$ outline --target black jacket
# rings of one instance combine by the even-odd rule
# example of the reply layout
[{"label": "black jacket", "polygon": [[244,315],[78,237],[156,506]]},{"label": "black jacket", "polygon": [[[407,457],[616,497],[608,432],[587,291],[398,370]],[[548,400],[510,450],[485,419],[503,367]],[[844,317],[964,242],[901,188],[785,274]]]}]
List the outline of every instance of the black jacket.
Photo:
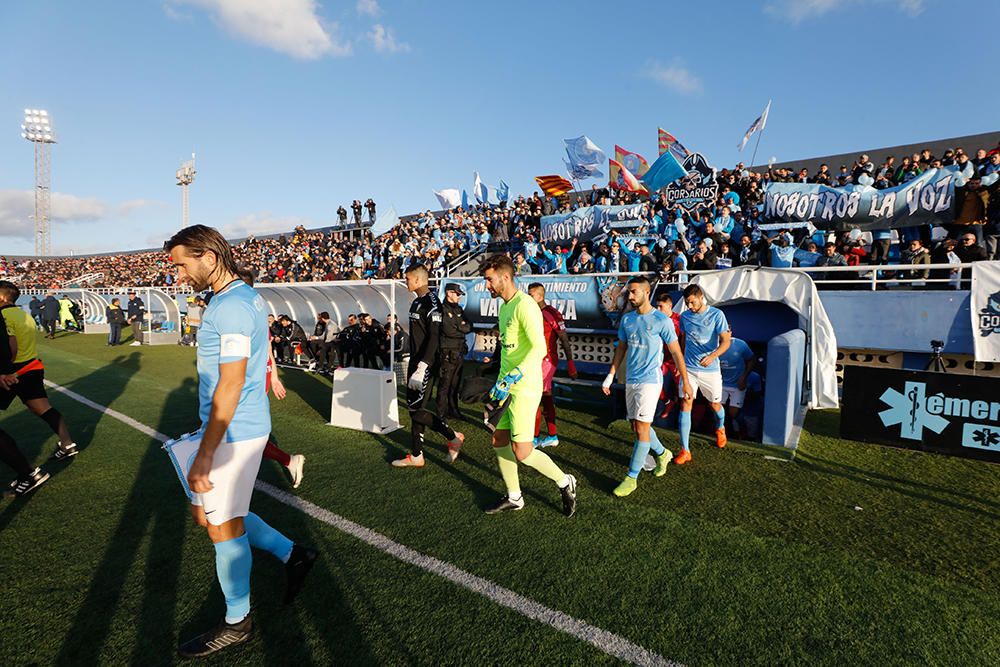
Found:
[{"label": "black jacket", "polygon": [[106,306],[106,318],[109,324],[116,324],[121,325],[125,324],[126,319],[124,314],[120,307],[114,308],[111,306]]},{"label": "black jacket", "polygon": [[43,320],[48,321],[55,321],[59,319],[60,306],[59,301],[52,295],[46,297],[42,303],[42,310],[41,312]]},{"label": "black jacket", "polygon": [[464,317],[464,312],[460,305],[446,302],[441,303],[442,319],[440,331],[440,348],[445,349],[464,349],[466,345],[466,334],[472,331],[472,326]]},{"label": "black jacket", "polygon": [[141,298],[137,297],[129,300],[127,304],[127,317],[130,321],[133,318],[141,321],[145,312],[144,304]]},{"label": "black jacket", "polygon": [[442,317],[440,303],[436,294],[431,290],[422,296],[417,298],[412,302],[409,310],[410,332],[410,365],[415,368],[419,362],[423,362],[430,366],[434,365],[437,355]]}]

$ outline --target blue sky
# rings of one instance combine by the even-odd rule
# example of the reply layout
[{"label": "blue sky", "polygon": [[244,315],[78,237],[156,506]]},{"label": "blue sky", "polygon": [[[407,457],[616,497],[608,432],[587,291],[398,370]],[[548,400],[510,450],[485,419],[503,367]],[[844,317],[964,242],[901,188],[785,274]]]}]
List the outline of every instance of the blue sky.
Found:
[{"label": "blue sky", "polygon": [[328,224],[339,204],[370,197],[403,213],[437,207],[431,189],[471,188],[473,169],[490,185],[503,178],[515,193],[536,190],[532,176],[562,172],[562,139],[585,133],[610,154],[616,144],[655,158],[657,126],[662,126],[721,168],[739,160],[736,143],[770,97],[774,101],[758,158],[790,159],[996,130],[1000,95],[991,72],[998,53],[993,31],[1000,20],[1000,3],[953,0],[772,0],[722,3],[608,2],[418,2],[414,0],[91,0],[34,0],[0,5],[0,167],[0,254],[32,253],[32,148],[18,133],[25,106],[49,109],[60,140],[53,150],[53,252],[63,254],[155,246],[180,226],[180,193],[173,176],[180,162],[196,151],[199,175],[191,190],[191,221],[211,224],[233,235]]}]

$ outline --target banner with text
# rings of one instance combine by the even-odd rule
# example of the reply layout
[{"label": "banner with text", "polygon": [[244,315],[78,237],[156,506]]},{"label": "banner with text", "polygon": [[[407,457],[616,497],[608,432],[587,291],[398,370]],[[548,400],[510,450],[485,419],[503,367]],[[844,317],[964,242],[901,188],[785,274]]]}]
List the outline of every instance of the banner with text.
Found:
[{"label": "banner with text", "polygon": [[975,360],[979,362],[1000,362],[1000,261],[982,261],[973,263],[972,272],[970,314],[971,312]]},{"label": "banner with text", "polygon": [[622,206],[596,206],[582,207],[569,213],[545,216],[541,217],[541,242],[556,244],[569,243],[574,237],[581,241],[602,240],[612,228],[638,227],[646,223],[642,216],[643,203]]},{"label": "banner with text", "polygon": [[[545,301],[562,313],[569,331],[584,333],[616,333],[621,315],[628,306],[624,286],[629,276],[606,277],[557,275],[518,276],[517,283],[519,289],[526,292],[530,283],[538,282],[545,286]],[[481,278],[453,278],[449,281],[461,284],[466,294],[460,302],[464,310],[465,318],[477,328],[488,328],[496,326],[502,299],[491,297]],[[657,287],[654,280],[654,296]]]},{"label": "banner with text", "polygon": [[769,221],[811,221],[816,228],[840,230],[855,228],[866,230],[888,229],[930,224],[947,224],[954,221],[954,192],[957,167],[944,167],[925,171],[914,179],[896,187],[878,190],[868,186],[849,186],[837,188],[817,184],[795,183],[773,183],[766,187],[762,215]]}]

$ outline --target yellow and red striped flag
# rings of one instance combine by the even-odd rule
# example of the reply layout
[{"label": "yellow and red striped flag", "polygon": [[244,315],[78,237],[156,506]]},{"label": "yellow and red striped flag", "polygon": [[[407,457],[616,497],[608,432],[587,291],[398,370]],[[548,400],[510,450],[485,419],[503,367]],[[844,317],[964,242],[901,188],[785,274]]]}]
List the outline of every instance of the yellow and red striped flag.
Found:
[{"label": "yellow and red striped flag", "polygon": [[645,174],[649,167],[648,163],[644,157],[637,153],[625,149],[617,145],[615,147],[615,160],[626,167],[635,177],[640,178]]},{"label": "yellow and red striped flag", "polygon": [[634,192],[646,192],[647,188],[630,172],[628,168],[618,161],[609,159],[609,169],[613,177],[609,184],[613,188]]},{"label": "yellow and red striped flag", "polygon": [[536,182],[546,194],[553,196],[559,196],[571,191],[573,187],[571,182],[563,177],[558,175],[548,175],[535,177]]},{"label": "yellow and red striped flag", "polygon": [[668,151],[672,153],[678,161],[682,162],[689,155],[689,151],[673,135],[661,128],[658,128],[658,138],[659,154],[661,155]]}]

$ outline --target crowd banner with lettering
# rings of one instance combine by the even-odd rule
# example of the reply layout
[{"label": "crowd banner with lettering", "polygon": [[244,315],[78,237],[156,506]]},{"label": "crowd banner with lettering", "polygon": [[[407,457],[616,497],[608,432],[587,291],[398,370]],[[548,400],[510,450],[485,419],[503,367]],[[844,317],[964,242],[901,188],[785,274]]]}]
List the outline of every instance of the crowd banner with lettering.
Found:
[{"label": "crowd banner with lettering", "polygon": [[840,230],[855,228],[866,230],[887,229],[932,224],[947,224],[954,221],[954,192],[957,167],[929,168],[915,178],[899,186],[880,190],[867,186],[852,185],[836,188],[818,184],[796,183],[770,183],[764,193],[763,216],[768,222],[809,220],[816,228]]},{"label": "crowd banner with lettering", "polygon": [[848,365],[845,370],[841,419],[841,436],[848,439],[886,444],[996,462],[1000,460],[1000,378],[900,370]]},{"label": "crowd banner with lettering", "polygon": [[642,217],[643,203],[622,206],[596,206],[582,207],[569,213],[545,216],[541,217],[541,242],[559,244],[568,243],[574,238],[578,238],[580,242],[587,241],[602,240],[612,228],[637,227],[647,223]]},{"label": "crowd banner with lettering", "polygon": [[1000,262],[994,261],[988,262],[982,261],[973,264],[972,273],[970,310],[972,321],[975,360],[979,362],[1000,362]]},{"label": "crowd banner with lettering", "polygon": [[[568,330],[579,333],[617,333],[618,323],[626,303],[625,283],[630,276],[612,277],[557,275],[541,275],[519,276],[517,280],[518,288],[526,292],[530,283],[538,282],[545,286],[547,303],[560,311],[564,318]],[[460,302],[467,320],[477,328],[491,328],[496,326],[502,299],[491,297],[482,278],[453,278],[449,281],[460,283],[466,293]]]}]

